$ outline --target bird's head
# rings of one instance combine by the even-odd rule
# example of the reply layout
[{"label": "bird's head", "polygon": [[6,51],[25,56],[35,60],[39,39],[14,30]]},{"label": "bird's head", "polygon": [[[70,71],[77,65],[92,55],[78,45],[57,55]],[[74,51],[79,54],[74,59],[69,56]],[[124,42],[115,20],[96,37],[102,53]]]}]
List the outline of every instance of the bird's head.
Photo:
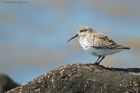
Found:
[{"label": "bird's head", "polygon": [[81,36],[85,36],[92,32],[92,28],[90,28],[87,26],[80,26],[77,31],[76,35],[71,38],[66,42],[68,42],[75,38],[79,36],[80,37]]},{"label": "bird's head", "polygon": [[79,27],[77,32],[78,36],[84,36],[88,34],[93,30],[87,26],[81,26]]}]

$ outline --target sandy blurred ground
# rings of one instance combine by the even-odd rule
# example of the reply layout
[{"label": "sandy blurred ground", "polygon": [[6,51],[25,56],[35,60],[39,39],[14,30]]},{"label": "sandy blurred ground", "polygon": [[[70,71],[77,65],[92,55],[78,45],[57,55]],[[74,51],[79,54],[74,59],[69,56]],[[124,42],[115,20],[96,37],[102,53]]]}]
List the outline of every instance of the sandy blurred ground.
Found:
[{"label": "sandy blurred ground", "polygon": [[95,62],[96,58],[92,56],[85,53],[81,48],[77,39],[69,43],[66,43],[67,39],[74,35],[78,26],[83,25],[87,25],[92,27],[98,31],[104,34],[109,36],[118,43],[131,47],[131,51],[124,51],[114,55],[106,57],[102,64],[109,67],[121,67],[125,68],[130,67],[140,67],[140,33],[139,28],[140,30],[140,14],[139,7],[140,0],[116,0],[118,1],[110,0],[13,0],[13,3],[8,0],[1,0],[0,3],[0,64],[0,72],[5,73],[9,75],[16,81],[20,83],[24,83],[29,81],[41,74],[48,72],[50,70],[54,69],[59,66],[68,64],[79,63],[88,63]]}]

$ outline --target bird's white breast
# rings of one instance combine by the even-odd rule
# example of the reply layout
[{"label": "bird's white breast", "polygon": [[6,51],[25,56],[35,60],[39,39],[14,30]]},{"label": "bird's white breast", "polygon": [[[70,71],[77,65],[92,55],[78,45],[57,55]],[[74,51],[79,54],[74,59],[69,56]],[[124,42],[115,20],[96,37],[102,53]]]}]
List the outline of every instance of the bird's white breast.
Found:
[{"label": "bird's white breast", "polygon": [[96,50],[95,50],[91,48],[89,42],[85,39],[87,38],[84,38],[80,37],[79,41],[81,46],[83,49],[84,50],[88,53],[93,54],[91,55],[99,56],[96,54]]}]

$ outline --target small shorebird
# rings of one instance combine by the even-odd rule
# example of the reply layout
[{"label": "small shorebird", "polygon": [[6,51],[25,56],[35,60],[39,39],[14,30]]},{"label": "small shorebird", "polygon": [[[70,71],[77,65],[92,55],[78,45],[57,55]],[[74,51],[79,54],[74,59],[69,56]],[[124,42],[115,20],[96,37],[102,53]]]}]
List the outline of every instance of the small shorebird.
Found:
[{"label": "small shorebird", "polygon": [[105,58],[105,56],[113,54],[123,50],[127,50],[131,48],[127,47],[124,46],[120,45],[119,45],[115,42],[106,36],[98,32],[97,32],[93,29],[87,26],[80,26],[78,30],[76,35],[71,38],[66,42],[68,42],[73,39],[77,37],[81,38],[79,40],[81,46],[84,50],[90,54],[98,57],[97,62],[96,60],[95,64],[99,65],[101,61]]}]

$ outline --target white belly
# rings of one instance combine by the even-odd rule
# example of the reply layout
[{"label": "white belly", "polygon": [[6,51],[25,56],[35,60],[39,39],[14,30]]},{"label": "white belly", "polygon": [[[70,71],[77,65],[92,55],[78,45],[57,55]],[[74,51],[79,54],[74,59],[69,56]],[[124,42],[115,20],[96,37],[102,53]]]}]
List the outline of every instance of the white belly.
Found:
[{"label": "white belly", "polygon": [[99,49],[91,47],[85,46],[83,48],[87,53],[97,56],[104,56],[113,54],[118,52],[122,50],[118,49]]},{"label": "white belly", "polygon": [[[104,49],[98,48],[100,49],[96,48],[90,46],[92,45],[88,45],[90,44],[85,40],[87,39],[83,39],[83,41],[79,40],[80,42],[81,47],[88,53],[96,56],[104,56],[113,54],[118,52],[122,50],[123,49]],[[81,39],[81,38],[80,37],[80,39]]]}]

